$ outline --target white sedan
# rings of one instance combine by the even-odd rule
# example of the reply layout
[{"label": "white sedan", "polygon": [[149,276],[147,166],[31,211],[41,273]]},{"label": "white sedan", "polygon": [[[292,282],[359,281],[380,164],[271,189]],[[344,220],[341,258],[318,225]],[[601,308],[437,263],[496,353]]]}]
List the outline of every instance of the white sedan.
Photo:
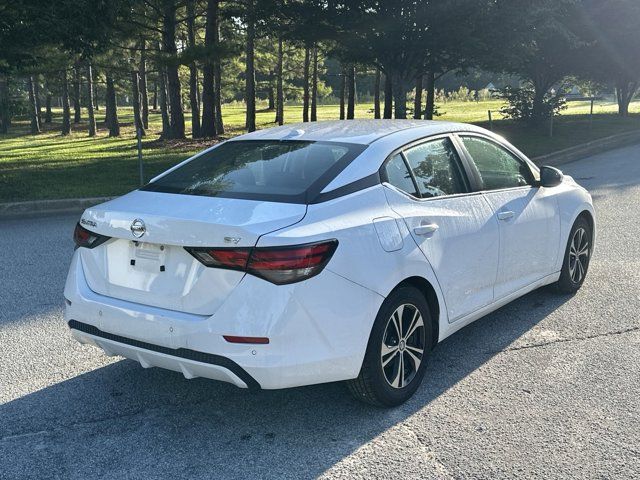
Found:
[{"label": "white sedan", "polygon": [[274,389],[345,380],[357,398],[377,405],[394,406],[408,399],[422,383],[428,353],[440,341],[476,319],[543,285],[554,284],[560,292],[573,293],[584,283],[594,245],[595,220],[591,196],[571,178],[550,167],[539,168],[505,140],[476,126],[443,122],[380,120],[309,123],[263,130],[225,141],[175,166],[140,189],[85,211],[73,234],[77,244],[65,289],[66,319],[76,339],[102,348],[109,355],[120,355],[137,361],[144,367],[157,366],[181,372],[186,378],[203,377],[230,382],[240,387]]}]

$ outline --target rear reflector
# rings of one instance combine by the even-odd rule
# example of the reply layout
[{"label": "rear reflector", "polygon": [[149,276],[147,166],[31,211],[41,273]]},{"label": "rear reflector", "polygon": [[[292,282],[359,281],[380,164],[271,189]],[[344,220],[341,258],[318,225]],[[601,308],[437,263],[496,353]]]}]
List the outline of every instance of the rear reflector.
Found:
[{"label": "rear reflector", "polygon": [[249,344],[269,344],[269,338],[265,337],[257,337],[235,336],[230,336],[224,335],[223,337],[226,341],[230,343]]},{"label": "rear reflector", "polygon": [[75,228],[73,236],[75,242],[77,247],[93,248],[107,241],[110,237],[98,234],[90,231],[81,226],[79,222]]},{"label": "rear reflector", "polygon": [[184,247],[188,252],[206,266],[244,271],[278,285],[293,283],[310,278],[321,272],[331,258],[337,247],[339,241],[333,240],[293,246],[275,247],[223,248]]}]

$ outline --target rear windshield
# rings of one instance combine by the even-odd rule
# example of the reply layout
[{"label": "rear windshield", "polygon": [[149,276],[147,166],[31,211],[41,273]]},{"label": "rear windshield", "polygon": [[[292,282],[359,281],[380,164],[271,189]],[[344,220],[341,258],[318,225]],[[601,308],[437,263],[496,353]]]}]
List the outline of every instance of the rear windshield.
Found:
[{"label": "rear windshield", "polygon": [[142,188],[141,190],[205,196],[239,198],[298,203],[306,203],[310,201],[366,147],[361,145],[327,142],[293,141],[266,141],[251,140],[247,141],[229,141],[197,157],[171,172]]}]

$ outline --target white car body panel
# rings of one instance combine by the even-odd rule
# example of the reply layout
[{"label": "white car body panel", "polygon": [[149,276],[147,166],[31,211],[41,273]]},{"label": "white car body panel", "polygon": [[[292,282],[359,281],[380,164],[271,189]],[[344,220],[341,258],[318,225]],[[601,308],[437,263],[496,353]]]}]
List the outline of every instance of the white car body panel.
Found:
[{"label": "white car body panel", "polygon": [[[466,325],[535,288],[558,280],[569,232],[578,215],[587,212],[595,218],[590,195],[567,175],[557,188],[529,187],[418,200],[381,181],[350,189],[361,180],[375,177],[388,156],[406,145],[429,136],[458,132],[474,132],[504,143],[503,139],[474,126],[442,122],[408,121],[353,121],[345,122],[316,122],[258,131],[229,140],[318,140],[369,145],[321,190],[329,197],[307,205],[138,191],[89,209],[81,216],[84,227],[112,238],[94,249],[79,248],[74,254],[65,289],[66,317],[77,340],[99,346],[109,354],[118,354],[140,362],[145,367],[156,366],[182,372],[187,379],[200,376],[229,382],[241,387],[274,389],[356,378],[360,370],[373,322],[385,298],[405,280],[428,289],[438,342]],[[240,271],[205,267],[182,247],[280,247],[337,239],[337,251],[319,275],[297,283],[278,285]],[[269,338],[269,344],[234,344],[223,339],[228,336]],[[129,230],[134,219],[143,219],[148,231],[140,241]],[[415,229],[434,222],[439,227],[432,234],[416,235]],[[508,208],[514,217],[504,222],[497,215]],[[160,178],[193,159],[189,159],[155,178]]]},{"label": "white car body panel", "polygon": [[[498,236],[498,224],[491,209],[480,195],[466,195],[436,198],[418,201],[388,185],[385,191],[390,205],[405,221],[414,241],[418,244],[435,273],[444,296],[449,322],[453,322],[474,311],[491,303],[494,298],[493,289],[497,271],[499,247]],[[436,231],[422,235],[416,234],[416,230],[426,225],[437,225]]]},{"label": "white car body panel", "polygon": [[[298,222],[305,216],[306,205],[255,201],[238,199],[180,195],[141,191],[134,191],[122,197],[89,209],[82,216],[82,221],[95,223],[94,232],[113,238],[98,249],[82,249],[80,253],[88,284],[93,291],[106,296],[183,312],[204,315],[212,315],[232,290],[237,286],[244,274],[238,271],[207,268],[181,247],[186,246],[254,246],[261,235]],[[146,232],[143,241],[137,242],[130,229],[132,218],[144,218]],[[158,266],[165,266],[165,271],[161,272]]]},{"label": "white car body panel", "polygon": [[[500,238],[500,247],[497,278],[494,291],[495,299],[499,299],[532,283],[549,274],[555,267],[559,250],[560,219],[557,214],[558,208],[557,198],[553,193],[553,189],[523,187],[492,192],[486,192],[482,194],[490,206],[499,226]],[[501,220],[500,215],[506,215]]]}]

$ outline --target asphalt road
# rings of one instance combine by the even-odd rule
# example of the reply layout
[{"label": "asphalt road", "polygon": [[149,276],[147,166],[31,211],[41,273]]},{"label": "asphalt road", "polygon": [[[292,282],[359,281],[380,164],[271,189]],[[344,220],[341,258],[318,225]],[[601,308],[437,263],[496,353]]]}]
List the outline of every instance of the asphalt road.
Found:
[{"label": "asphalt road", "polygon": [[412,400],[398,409],[385,410],[369,407],[352,400],[341,383],[272,392],[248,392],[229,385],[201,379],[185,380],[181,374],[155,369],[145,370],[133,361],[105,357],[99,350],[73,341],[62,318],[62,289],[73,247],[71,236],[76,217],[42,218],[0,222],[0,478],[313,478],[516,478],[640,478],[640,145],[566,165],[563,169],[592,191],[597,206],[599,230],[596,251],[584,288],[575,296],[559,296],[542,288],[463,329],[435,348],[424,384]]}]

